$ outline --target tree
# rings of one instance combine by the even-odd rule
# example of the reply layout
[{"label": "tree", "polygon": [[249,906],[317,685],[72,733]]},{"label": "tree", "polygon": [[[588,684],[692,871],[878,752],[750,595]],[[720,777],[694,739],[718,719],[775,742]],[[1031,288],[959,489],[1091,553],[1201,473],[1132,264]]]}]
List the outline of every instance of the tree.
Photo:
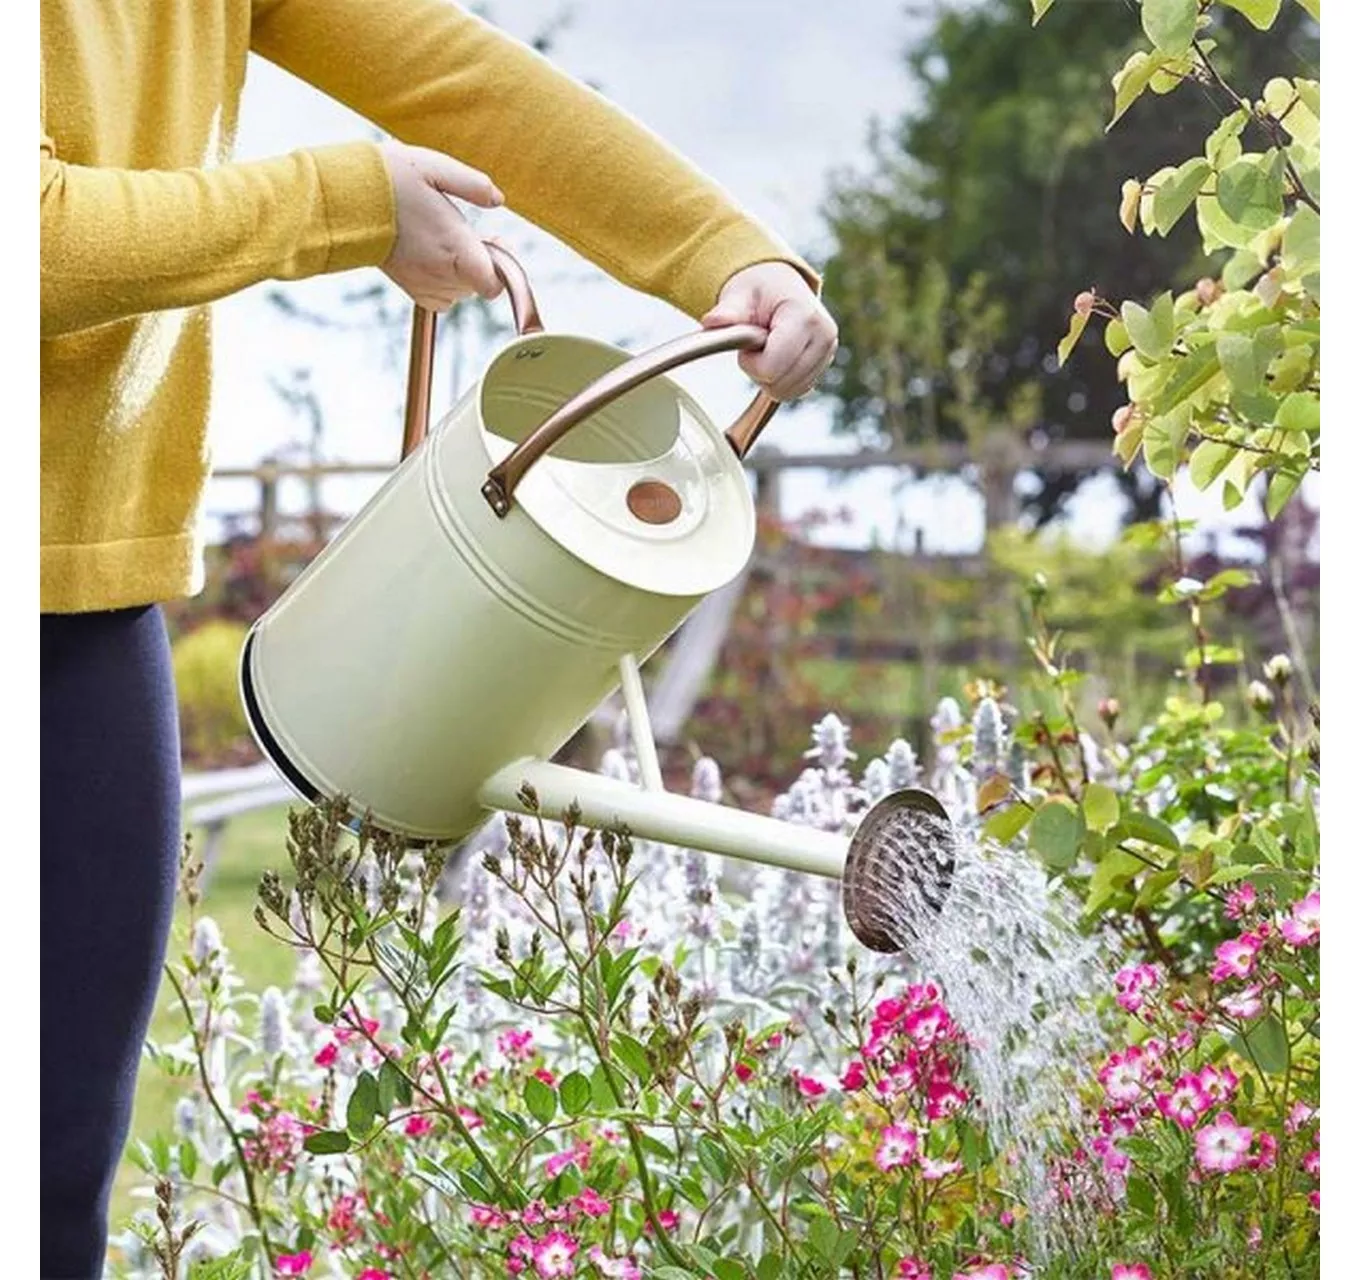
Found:
[{"label": "tree", "polygon": [[[935,438],[976,441],[989,430],[1064,438],[1109,438],[1111,417],[1126,398],[1107,353],[1094,341],[1081,342],[1060,370],[1051,354],[1077,290],[1086,287],[1147,299],[1168,282],[1192,282],[1209,269],[1192,226],[1180,226],[1163,238],[1131,238],[1109,213],[1128,174],[1149,174],[1222,118],[1209,92],[1197,88],[1140,102],[1137,127],[1122,119],[1107,132],[1109,81],[1137,42],[1134,4],[1059,5],[1045,17],[1043,38],[1035,38],[1030,0],[994,0],[939,10],[930,32],[906,57],[910,85],[920,100],[889,128],[874,128],[869,173],[840,176],[825,209],[837,247],[826,271],[825,297],[842,324],[843,353],[823,384],[834,398],[839,430],[910,443]],[[1318,30],[1304,10],[1289,6],[1269,33],[1259,33],[1238,14],[1215,10],[1216,58],[1233,81],[1262,83],[1267,75],[1315,75]],[[1029,502],[1041,521],[1052,516],[1086,474],[1049,477]],[[1154,515],[1160,489],[1139,472],[1121,478],[1140,516]]]}]

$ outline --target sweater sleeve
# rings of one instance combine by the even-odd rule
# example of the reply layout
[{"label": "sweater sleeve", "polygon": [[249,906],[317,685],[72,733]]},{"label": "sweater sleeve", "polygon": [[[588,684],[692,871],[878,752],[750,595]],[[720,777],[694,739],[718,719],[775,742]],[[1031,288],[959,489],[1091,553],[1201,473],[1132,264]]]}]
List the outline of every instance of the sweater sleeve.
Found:
[{"label": "sweater sleeve", "polygon": [[41,184],[41,337],[48,338],[157,310],[208,303],[265,279],[292,279],[383,262],[396,233],[391,182],[375,144],[359,143],[301,151],[280,158],[201,169],[158,171],[83,166],[63,162],[44,126],[40,144]]},{"label": "sweater sleeve", "polygon": [[254,0],[252,46],[256,52],[327,93],[406,143],[441,150],[487,173],[504,192],[508,206],[629,286],[667,300],[696,319],[711,307],[725,281],[738,270],[763,260],[789,261],[818,289],[818,276],[775,235],[734,205],[723,190],[633,118],[529,48],[448,0]]}]

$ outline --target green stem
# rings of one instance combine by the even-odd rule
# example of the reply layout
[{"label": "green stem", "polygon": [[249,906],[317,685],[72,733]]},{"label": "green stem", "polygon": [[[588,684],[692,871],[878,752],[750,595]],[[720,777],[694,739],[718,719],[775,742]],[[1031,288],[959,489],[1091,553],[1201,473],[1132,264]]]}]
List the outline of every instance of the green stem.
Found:
[{"label": "green stem", "polygon": [[249,1210],[252,1221],[260,1233],[261,1242],[271,1269],[274,1263],[274,1251],[257,1197],[253,1175],[246,1158],[240,1137],[212,1087],[203,1050],[203,1038],[198,1034],[192,1011],[183,988],[171,967],[167,965],[164,971],[179,1001],[187,1023],[193,1033],[194,1049],[201,1083],[206,1097],[231,1141],[246,1187]]}]

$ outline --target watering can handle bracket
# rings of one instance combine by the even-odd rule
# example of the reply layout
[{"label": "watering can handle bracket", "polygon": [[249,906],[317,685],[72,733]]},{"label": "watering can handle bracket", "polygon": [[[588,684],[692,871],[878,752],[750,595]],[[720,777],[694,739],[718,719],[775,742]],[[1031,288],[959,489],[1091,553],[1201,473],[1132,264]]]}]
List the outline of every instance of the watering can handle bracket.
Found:
[{"label": "watering can handle bracket", "polygon": [[[514,492],[528,470],[574,427],[629,391],[659,375],[706,356],[736,350],[756,350],[762,348],[768,336],[766,329],[747,323],[697,331],[672,340],[633,358],[607,373],[559,407],[500,463],[490,470],[481,492],[497,516],[504,517],[511,508]],[[725,434],[737,457],[743,459],[780,404],[761,390]]]},{"label": "watering can handle bracket", "polygon": [[[417,306],[413,315],[405,417],[401,457],[405,459],[419,446],[427,434],[431,396],[437,317],[434,311]],[[522,336],[542,332],[544,328],[527,274],[517,258],[500,244],[493,241],[483,241],[497,275],[504,285],[510,302],[517,335]]]}]

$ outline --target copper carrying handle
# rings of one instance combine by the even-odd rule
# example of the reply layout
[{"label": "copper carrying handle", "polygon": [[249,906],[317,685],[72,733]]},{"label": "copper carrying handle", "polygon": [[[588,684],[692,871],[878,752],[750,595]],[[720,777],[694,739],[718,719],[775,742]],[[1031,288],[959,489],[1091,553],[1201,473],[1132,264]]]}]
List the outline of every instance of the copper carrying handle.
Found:
[{"label": "copper carrying handle", "polygon": [[[406,403],[401,457],[405,459],[420,445],[428,431],[437,319],[436,313],[417,305],[413,314]],[[486,240],[484,245],[509,297],[517,334],[521,336],[542,332],[544,328],[527,274],[515,256],[498,244]]]},{"label": "copper carrying handle", "polygon": [[[559,407],[488,474],[481,492],[497,516],[504,517],[511,508],[515,489],[532,466],[577,425],[624,394],[660,374],[709,355],[736,350],[757,350],[764,346],[769,333],[756,325],[740,324],[695,332],[675,339],[635,357],[607,373]],[[725,434],[738,459],[745,456],[780,404],[761,390]]]}]

